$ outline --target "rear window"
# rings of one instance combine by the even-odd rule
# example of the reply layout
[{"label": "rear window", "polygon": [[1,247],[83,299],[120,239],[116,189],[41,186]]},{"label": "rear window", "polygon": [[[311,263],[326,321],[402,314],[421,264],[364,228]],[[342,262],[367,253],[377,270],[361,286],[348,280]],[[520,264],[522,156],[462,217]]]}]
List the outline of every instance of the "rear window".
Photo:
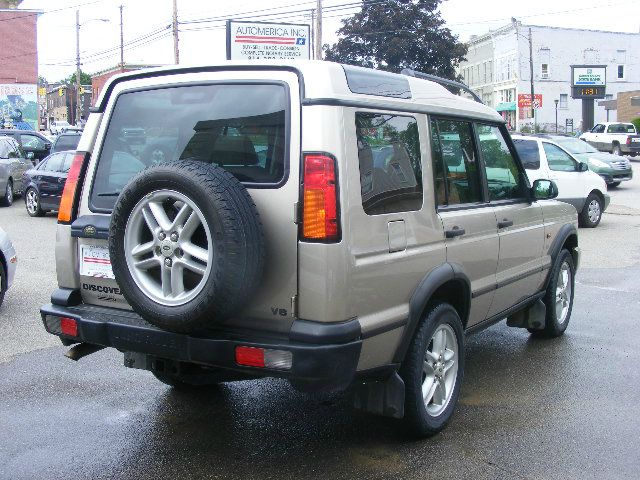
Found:
[{"label": "rear window", "polygon": [[629,133],[633,134],[636,133],[633,124],[624,124],[621,123],[617,124],[613,124],[609,125],[607,129],[607,133]]},{"label": "rear window", "polygon": [[513,139],[514,145],[525,169],[535,170],[540,168],[540,158],[538,144],[536,140],[531,140]]},{"label": "rear window", "polygon": [[58,137],[58,138],[55,144],[54,151],[75,150],[77,147],[80,139],[80,135],[62,135]]},{"label": "rear window", "polygon": [[111,210],[121,190],[135,174],[147,167],[161,162],[188,159],[215,164],[225,169],[248,186],[276,187],[285,177],[287,91],[282,84],[217,84],[164,88],[122,94],[117,99],[98,160],[98,166],[91,194],[91,207],[95,210]]}]

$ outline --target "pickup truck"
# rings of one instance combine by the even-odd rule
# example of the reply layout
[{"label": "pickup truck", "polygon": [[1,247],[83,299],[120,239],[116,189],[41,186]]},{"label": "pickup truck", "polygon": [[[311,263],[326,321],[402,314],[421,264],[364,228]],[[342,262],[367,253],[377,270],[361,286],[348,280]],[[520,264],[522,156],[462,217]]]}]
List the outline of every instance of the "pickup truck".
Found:
[{"label": "pickup truck", "polygon": [[580,138],[599,150],[613,153],[617,155],[629,155],[634,156],[640,152],[640,136],[632,123],[608,122],[596,124],[589,132],[583,133]]}]

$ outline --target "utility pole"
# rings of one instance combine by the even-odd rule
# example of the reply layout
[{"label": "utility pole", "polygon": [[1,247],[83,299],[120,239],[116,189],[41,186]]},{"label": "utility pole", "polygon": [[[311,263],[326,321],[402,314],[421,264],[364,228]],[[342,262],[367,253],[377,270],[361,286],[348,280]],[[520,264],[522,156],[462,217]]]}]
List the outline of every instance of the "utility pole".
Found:
[{"label": "utility pole", "polygon": [[179,49],[178,26],[177,0],[173,0],[173,26],[174,48],[174,60],[175,64],[179,64]]},{"label": "utility pole", "polygon": [[534,106],[535,97],[534,92],[534,72],[533,68],[532,45],[532,31],[529,27],[529,39],[528,37],[529,45],[529,52],[530,56],[529,60],[530,66],[530,78],[531,100],[531,106],[532,116],[534,123],[533,133],[536,133],[536,114]]},{"label": "utility pole", "polygon": [[74,124],[77,125],[81,115],[80,98],[81,98],[80,89],[81,84],[80,75],[80,29],[79,10],[76,10],[76,47],[77,45],[76,54],[76,106],[74,120]]},{"label": "utility pole", "polygon": [[312,58],[315,59],[315,33],[314,35],[315,29],[315,10],[311,8],[310,12],[311,16],[311,33],[310,31],[311,36],[310,41],[313,46],[313,51],[311,51]]},{"label": "utility pole", "polygon": [[317,0],[317,15],[316,19],[315,40],[315,59],[322,60],[322,7],[322,0]]},{"label": "utility pole", "polygon": [[123,5],[119,5],[120,15],[120,60],[121,72],[124,72],[124,52],[123,31]]}]

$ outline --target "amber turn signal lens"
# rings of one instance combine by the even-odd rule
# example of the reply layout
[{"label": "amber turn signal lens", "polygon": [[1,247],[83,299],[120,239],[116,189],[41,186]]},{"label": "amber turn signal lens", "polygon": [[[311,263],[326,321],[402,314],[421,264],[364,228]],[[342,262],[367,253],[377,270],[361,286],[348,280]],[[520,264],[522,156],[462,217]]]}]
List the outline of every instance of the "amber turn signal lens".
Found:
[{"label": "amber turn signal lens", "polygon": [[89,156],[84,153],[78,151],[74,156],[74,157],[68,173],[60,203],[58,215],[58,221],[62,223],[70,223],[73,219],[73,213],[74,205],[78,191],[80,175],[86,159]]}]

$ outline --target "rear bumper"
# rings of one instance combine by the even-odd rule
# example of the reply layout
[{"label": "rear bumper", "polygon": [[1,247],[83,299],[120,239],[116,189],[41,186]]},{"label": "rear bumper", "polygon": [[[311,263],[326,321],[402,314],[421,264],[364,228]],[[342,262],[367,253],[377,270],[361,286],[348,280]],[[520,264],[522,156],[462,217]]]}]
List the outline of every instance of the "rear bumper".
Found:
[{"label": "rear bumper", "polygon": [[[295,321],[288,338],[275,337],[257,332],[249,335],[218,331],[202,336],[193,336],[169,332],[156,328],[134,313],[115,309],[92,307],[84,305],[66,307],[49,303],[40,309],[45,328],[48,332],[61,338],[65,344],[84,343],[115,348],[123,352],[134,352],[179,362],[186,362],[240,373],[249,376],[270,376],[287,378],[311,391],[345,389],[351,384],[355,376],[361,348],[359,324],[356,320],[339,324],[321,324],[317,322]],[[235,361],[235,346],[244,346],[291,351],[293,360],[291,370],[281,370],[240,366]],[[77,323],[77,336],[71,337],[61,334],[58,317],[74,318]]]},{"label": "rear bumper", "polygon": [[622,153],[639,153],[640,151],[640,143],[635,142],[631,144],[621,143],[620,145],[620,149]]}]

